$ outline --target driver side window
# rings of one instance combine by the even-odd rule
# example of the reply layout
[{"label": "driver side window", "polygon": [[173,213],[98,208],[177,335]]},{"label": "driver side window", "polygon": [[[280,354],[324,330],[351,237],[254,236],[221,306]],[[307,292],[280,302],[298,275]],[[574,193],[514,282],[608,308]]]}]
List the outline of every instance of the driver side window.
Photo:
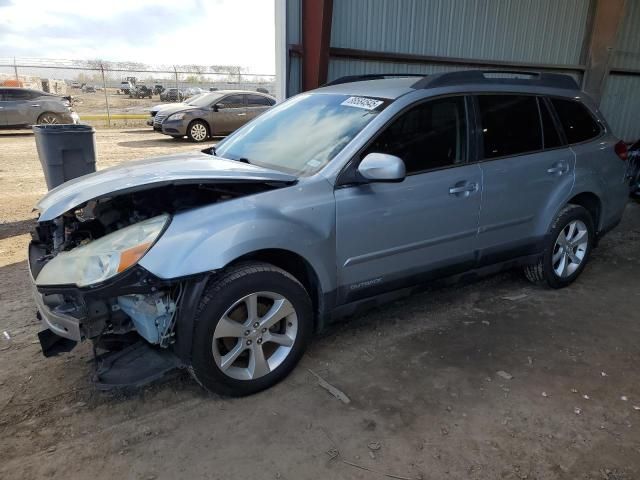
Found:
[{"label": "driver side window", "polygon": [[242,108],[245,106],[244,101],[244,95],[231,95],[220,100],[217,104],[220,108]]},{"label": "driver side window", "polygon": [[428,101],[414,107],[402,114],[387,127],[366,150],[364,155],[375,152],[389,154],[400,157],[405,163],[408,175],[446,167],[464,163],[466,158],[466,114],[464,97],[458,96]]}]

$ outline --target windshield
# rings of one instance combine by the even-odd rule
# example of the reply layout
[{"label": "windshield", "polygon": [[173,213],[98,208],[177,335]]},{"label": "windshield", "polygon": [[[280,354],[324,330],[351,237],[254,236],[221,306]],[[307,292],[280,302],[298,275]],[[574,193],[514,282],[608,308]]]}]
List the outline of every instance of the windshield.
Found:
[{"label": "windshield", "polygon": [[208,94],[204,93],[193,97],[188,101],[188,105],[199,107],[206,107],[212,104],[216,100],[222,96],[221,94],[211,93]]},{"label": "windshield", "polygon": [[307,176],[316,173],[334,158],[388,103],[372,98],[333,94],[302,94],[267,111],[239,131],[217,145],[215,155],[230,159],[247,161],[252,164],[286,172],[299,176]]}]

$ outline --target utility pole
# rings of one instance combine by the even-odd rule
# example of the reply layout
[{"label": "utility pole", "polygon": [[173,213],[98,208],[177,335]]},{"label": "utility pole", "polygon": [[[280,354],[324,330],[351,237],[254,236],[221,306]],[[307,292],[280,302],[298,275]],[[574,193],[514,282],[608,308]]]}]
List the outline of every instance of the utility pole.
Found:
[{"label": "utility pole", "polygon": [[18,81],[19,81],[17,66],[16,59],[15,57],[13,58],[14,62],[13,61],[14,65],[15,80]]},{"label": "utility pole", "polygon": [[107,124],[109,128],[110,126],[110,110],[108,98],[107,89],[105,78],[104,70],[104,66],[101,62],[100,67],[104,94],[107,112]]}]

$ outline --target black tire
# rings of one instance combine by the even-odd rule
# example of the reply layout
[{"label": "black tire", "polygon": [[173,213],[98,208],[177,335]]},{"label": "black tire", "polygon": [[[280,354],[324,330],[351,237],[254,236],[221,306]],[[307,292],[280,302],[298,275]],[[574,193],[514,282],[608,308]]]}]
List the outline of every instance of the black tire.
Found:
[{"label": "black tire", "polygon": [[[206,141],[210,136],[210,132],[208,124],[202,120],[194,120],[187,126],[187,136],[189,140],[193,142],[200,143]],[[193,131],[197,128],[199,133],[203,131],[199,129],[203,127],[205,132],[204,136],[199,136]]]},{"label": "black tire", "polygon": [[[591,251],[595,243],[595,231],[594,220],[589,212],[583,207],[577,205],[567,204],[559,213],[550,227],[549,233],[543,256],[536,264],[524,266],[524,271],[526,278],[534,284],[545,284],[550,287],[556,289],[563,288],[569,285],[576,280],[583,270],[588,262]],[[580,220],[587,227],[588,243],[584,256],[577,269],[570,275],[566,277],[561,277],[554,271],[552,259],[557,239],[560,234],[569,224],[576,220]]]},{"label": "black tire", "polygon": [[55,113],[51,112],[44,112],[38,117],[37,122],[38,125],[45,124],[59,124],[61,123],[61,119],[59,115]]},{"label": "black tire", "polygon": [[[253,394],[270,387],[282,380],[289,374],[300,360],[310,341],[313,330],[313,315],[312,304],[307,292],[300,282],[287,272],[270,264],[257,262],[236,265],[222,273],[219,278],[209,285],[203,295],[196,313],[191,372],[200,385],[212,392],[230,396],[243,396]],[[277,293],[289,301],[295,310],[297,321],[297,332],[290,350],[280,364],[267,374],[258,378],[243,380],[233,378],[222,371],[216,363],[213,352],[214,333],[224,314],[239,300],[253,293],[266,291]],[[244,338],[237,341],[244,342]]]}]

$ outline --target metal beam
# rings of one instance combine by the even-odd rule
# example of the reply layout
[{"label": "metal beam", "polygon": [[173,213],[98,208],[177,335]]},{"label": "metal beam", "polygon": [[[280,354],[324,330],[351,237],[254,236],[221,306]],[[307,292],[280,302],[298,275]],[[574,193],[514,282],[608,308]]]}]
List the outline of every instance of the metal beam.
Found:
[{"label": "metal beam", "polygon": [[318,87],[326,82],[328,73],[329,55],[333,6],[333,0],[302,0],[302,47],[303,69],[302,76],[303,90],[310,90]]},{"label": "metal beam", "polygon": [[332,47],[329,51],[330,57],[343,58],[350,58],[360,60],[378,61],[396,63],[429,64],[444,64],[464,66],[493,67],[519,68],[530,70],[553,70],[582,72],[586,69],[586,65],[572,64],[551,64],[479,59],[442,56],[433,56],[362,50]]},{"label": "metal beam", "polygon": [[590,38],[586,70],[583,79],[582,89],[589,94],[599,103],[604,91],[605,85],[609,72],[618,32],[625,12],[626,0],[596,0],[595,11],[591,31],[587,33]]}]

